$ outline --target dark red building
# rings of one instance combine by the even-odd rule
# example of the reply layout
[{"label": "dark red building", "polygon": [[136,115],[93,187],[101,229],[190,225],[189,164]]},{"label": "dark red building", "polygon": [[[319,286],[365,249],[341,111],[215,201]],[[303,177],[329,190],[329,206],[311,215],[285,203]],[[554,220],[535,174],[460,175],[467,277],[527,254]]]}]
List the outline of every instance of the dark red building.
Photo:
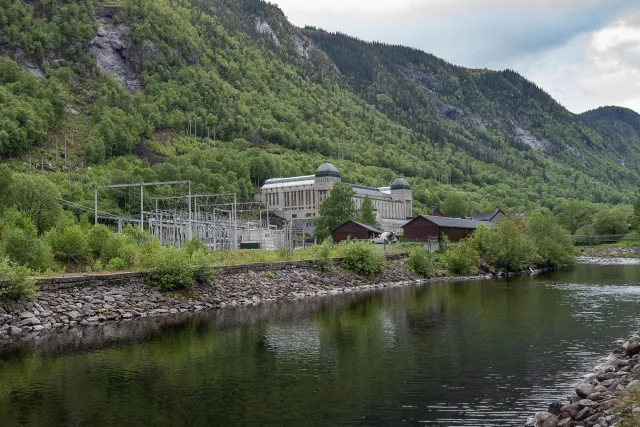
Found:
[{"label": "dark red building", "polygon": [[433,241],[440,241],[445,235],[452,242],[456,242],[461,240],[474,233],[480,224],[483,224],[490,227],[490,223],[482,221],[435,216],[427,216],[423,215],[415,218],[403,226],[404,239],[407,241],[416,241],[420,242]]},{"label": "dark red building", "polygon": [[353,220],[349,220],[333,230],[332,235],[334,243],[339,243],[350,238],[356,240],[369,240],[379,236],[383,233],[382,232],[366,224],[362,224]]}]

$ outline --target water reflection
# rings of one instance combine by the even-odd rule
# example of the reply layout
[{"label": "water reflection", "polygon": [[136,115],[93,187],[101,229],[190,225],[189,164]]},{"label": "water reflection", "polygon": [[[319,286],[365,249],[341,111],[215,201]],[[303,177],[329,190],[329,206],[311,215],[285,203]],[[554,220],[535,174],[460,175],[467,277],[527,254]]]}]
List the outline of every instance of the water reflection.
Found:
[{"label": "water reflection", "polygon": [[612,348],[612,342],[640,327],[635,315],[640,305],[639,266],[581,266],[577,270],[544,277],[473,283],[439,283],[416,287],[395,288],[371,294],[356,294],[211,312],[200,315],[132,322],[100,328],[80,328],[6,350],[0,356],[0,417],[3,426],[99,426],[312,425],[513,425],[533,411],[544,408],[550,401],[568,393],[573,383]]}]

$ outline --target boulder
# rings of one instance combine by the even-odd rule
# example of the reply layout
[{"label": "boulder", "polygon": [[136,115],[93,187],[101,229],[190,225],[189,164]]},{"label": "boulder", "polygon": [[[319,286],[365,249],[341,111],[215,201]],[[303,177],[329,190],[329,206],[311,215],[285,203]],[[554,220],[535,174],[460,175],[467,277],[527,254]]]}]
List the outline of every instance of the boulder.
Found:
[{"label": "boulder", "polygon": [[563,406],[561,402],[559,401],[557,401],[549,405],[547,412],[548,412],[556,416],[560,415],[562,406]]},{"label": "boulder", "polygon": [[586,398],[589,395],[595,392],[595,387],[590,384],[584,383],[579,385],[578,385],[575,390],[576,394],[582,398]]},{"label": "boulder", "polygon": [[598,403],[588,399],[583,399],[578,402],[577,401],[578,406],[582,408],[587,407],[594,408],[598,407]]},{"label": "boulder", "polygon": [[634,389],[640,387],[640,380],[632,380],[626,387],[626,389],[630,389],[628,390]]},{"label": "boulder", "polygon": [[576,415],[575,419],[578,421],[582,421],[592,416],[596,412],[590,407],[585,407]]}]

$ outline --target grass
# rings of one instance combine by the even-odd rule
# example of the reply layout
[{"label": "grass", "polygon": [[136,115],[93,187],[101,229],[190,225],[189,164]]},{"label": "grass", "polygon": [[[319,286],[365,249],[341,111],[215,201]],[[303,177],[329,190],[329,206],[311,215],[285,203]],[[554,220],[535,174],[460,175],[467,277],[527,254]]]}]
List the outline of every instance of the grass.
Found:
[{"label": "grass", "polygon": [[616,411],[622,414],[624,418],[617,424],[621,427],[635,427],[640,426],[640,414],[633,414],[632,411],[635,408],[640,406],[640,387],[636,387],[627,391],[622,394],[616,407]]}]

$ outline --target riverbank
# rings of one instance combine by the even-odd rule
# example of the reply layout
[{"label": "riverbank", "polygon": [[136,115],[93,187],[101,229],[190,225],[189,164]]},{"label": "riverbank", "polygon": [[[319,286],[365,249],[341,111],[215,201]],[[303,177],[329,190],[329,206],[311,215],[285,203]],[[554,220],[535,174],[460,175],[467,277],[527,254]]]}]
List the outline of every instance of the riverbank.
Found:
[{"label": "riverbank", "polygon": [[582,256],[589,258],[619,258],[640,259],[640,246],[608,245],[603,245],[599,246],[582,248]]},{"label": "riverbank", "polygon": [[633,392],[640,392],[640,335],[634,335],[600,362],[594,369],[594,373],[585,377],[575,388],[575,395],[571,396],[564,402],[555,402],[550,405],[547,411],[538,413],[527,421],[525,427],[572,427],[576,426],[593,427],[604,427],[615,426],[623,417],[627,415],[640,413],[640,401],[635,404],[631,403],[623,410],[627,413],[621,413],[620,397]]},{"label": "riverbank", "polygon": [[[338,260],[334,260],[334,269],[328,273],[315,269],[311,261],[301,261],[240,265],[219,267],[215,283],[182,292],[162,293],[146,285],[146,274],[140,272],[124,273],[71,275],[39,279],[40,294],[35,301],[10,303],[0,306],[0,346],[17,340],[32,339],[57,330],[65,330],[78,325],[101,325],[109,322],[126,321],[155,316],[168,316],[231,307],[256,305],[282,300],[307,298],[375,290],[388,287],[401,286],[445,280],[483,280],[496,277],[490,274],[459,277],[436,277],[429,279],[420,278],[405,267],[405,254],[388,255],[386,270],[374,278],[363,277],[341,268]],[[522,274],[531,275],[540,274],[545,270],[527,270]]]}]

